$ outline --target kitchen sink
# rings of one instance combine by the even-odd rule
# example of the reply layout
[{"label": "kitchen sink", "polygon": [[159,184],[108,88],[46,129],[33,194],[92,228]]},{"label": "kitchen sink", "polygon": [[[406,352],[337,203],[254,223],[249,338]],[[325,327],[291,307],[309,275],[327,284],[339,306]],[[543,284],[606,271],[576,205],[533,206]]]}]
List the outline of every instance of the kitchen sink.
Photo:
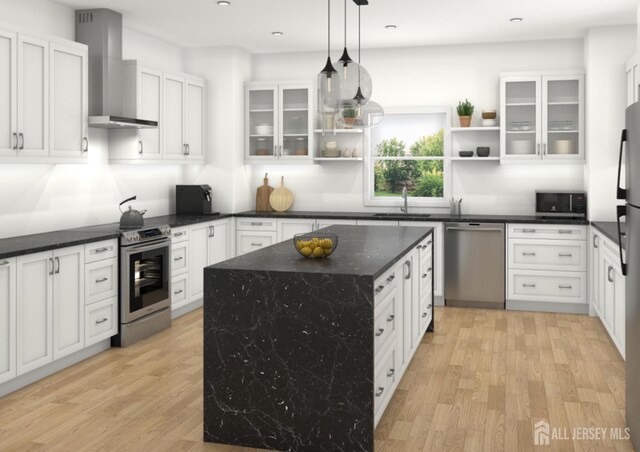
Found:
[{"label": "kitchen sink", "polygon": [[426,218],[432,216],[429,214],[418,214],[396,213],[375,213],[374,216],[377,217],[398,218],[415,217]]}]

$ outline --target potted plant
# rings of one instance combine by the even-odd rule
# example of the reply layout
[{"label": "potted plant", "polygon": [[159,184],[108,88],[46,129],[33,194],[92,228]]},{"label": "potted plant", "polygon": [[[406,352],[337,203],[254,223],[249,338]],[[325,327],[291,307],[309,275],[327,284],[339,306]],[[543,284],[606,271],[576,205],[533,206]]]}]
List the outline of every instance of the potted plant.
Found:
[{"label": "potted plant", "polygon": [[355,121],[356,115],[357,114],[356,109],[352,106],[346,106],[342,108],[342,115],[344,120],[345,126],[345,128],[349,128],[348,129],[352,128]]},{"label": "potted plant", "polygon": [[460,101],[457,107],[457,113],[459,117],[461,127],[469,127],[471,122],[472,117],[474,110],[474,106],[466,98],[464,102]]}]

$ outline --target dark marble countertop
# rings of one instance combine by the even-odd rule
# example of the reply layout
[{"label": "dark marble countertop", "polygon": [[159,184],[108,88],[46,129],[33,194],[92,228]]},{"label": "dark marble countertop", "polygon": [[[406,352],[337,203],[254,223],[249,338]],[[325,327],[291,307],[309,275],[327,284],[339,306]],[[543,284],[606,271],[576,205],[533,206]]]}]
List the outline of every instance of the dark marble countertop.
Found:
[{"label": "dark marble countertop", "polygon": [[[606,237],[610,240],[617,244],[618,244],[618,231],[616,222],[607,222],[595,221],[591,223],[591,224]],[[625,223],[621,223],[621,233],[625,235],[626,227]],[[623,235],[621,246],[625,250],[625,236]]]},{"label": "dark marble countertop", "polygon": [[236,217],[294,218],[305,218],[340,219],[394,221],[420,221],[443,222],[475,222],[498,223],[524,223],[547,224],[568,224],[589,225],[588,219],[544,218],[534,216],[518,215],[494,215],[466,214],[459,216],[454,216],[446,214],[392,213],[356,212],[339,212],[305,211],[267,212],[248,211],[235,214]]},{"label": "dark marble countertop", "polygon": [[338,235],[338,246],[331,256],[321,259],[305,258],[296,251],[291,239],[217,264],[211,267],[218,269],[260,272],[281,272],[368,276],[375,278],[382,274],[430,233],[433,228],[419,228],[388,226],[353,226],[335,225],[322,230],[325,232],[332,232]]},{"label": "dark marble countertop", "polygon": [[[0,259],[78,245],[111,239],[119,237],[119,222],[78,228],[0,239]],[[205,222],[218,220],[231,217],[231,214],[218,214],[216,215],[173,215],[145,218],[144,226],[155,226],[168,224],[172,228]]]}]

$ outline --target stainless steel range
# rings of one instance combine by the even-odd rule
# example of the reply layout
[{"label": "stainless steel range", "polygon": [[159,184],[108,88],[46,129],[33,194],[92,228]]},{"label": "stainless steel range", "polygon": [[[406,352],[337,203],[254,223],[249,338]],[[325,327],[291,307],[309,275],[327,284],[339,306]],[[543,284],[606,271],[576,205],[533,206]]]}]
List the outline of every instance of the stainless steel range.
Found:
[{"label": "stainless steel range", "polygon": [[126,347],[169,327],[171,322],[170,272],[171,228],[164,225],[121,232],[120,240],[120,287],[119,334],[113,338],[112,345]]}]

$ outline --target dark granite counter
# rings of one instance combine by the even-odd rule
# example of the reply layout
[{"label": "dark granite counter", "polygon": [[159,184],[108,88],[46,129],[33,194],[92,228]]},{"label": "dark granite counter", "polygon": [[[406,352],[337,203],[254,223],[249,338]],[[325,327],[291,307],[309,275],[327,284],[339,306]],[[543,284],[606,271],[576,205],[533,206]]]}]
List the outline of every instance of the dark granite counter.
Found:
[{"label": "dark granite counter", "polygon": [[204,326],[204,441],[286,451],[374,451],[374,284],[376,277],[432,232],[432,228],[332,226],[326,230],[339,234],[339,245],[329,258],[318,260],[302,258],[288,241],[205,268]]},{"label": "dark granite counter", "polygon": [[[610,240],[617,244],[619,243],[618,238],[618,231],[616,222],[603,222],[597,221],[591,223],[594,227]],[[621,244],[623,249],[625,249],[625,237],[624,235],[626,230],[625,223],[621,223],[621,231],[623,235],[622,243]]]},{"label": "dark granite counter", "polygon": [[279,212],[267,212],[248,211],[233,215],[237,217],[293,218],[302,218],[341,219],[362,220],[399,221],[466,222],[509,223],[559,224],[570,224],[587,225],[590,223],[585,219],[543,218],[534,216],[518,215],[487,215],[465,214],[458,216],[454,216],[446,214],[394,213],[352,212],[295,211]]}]

